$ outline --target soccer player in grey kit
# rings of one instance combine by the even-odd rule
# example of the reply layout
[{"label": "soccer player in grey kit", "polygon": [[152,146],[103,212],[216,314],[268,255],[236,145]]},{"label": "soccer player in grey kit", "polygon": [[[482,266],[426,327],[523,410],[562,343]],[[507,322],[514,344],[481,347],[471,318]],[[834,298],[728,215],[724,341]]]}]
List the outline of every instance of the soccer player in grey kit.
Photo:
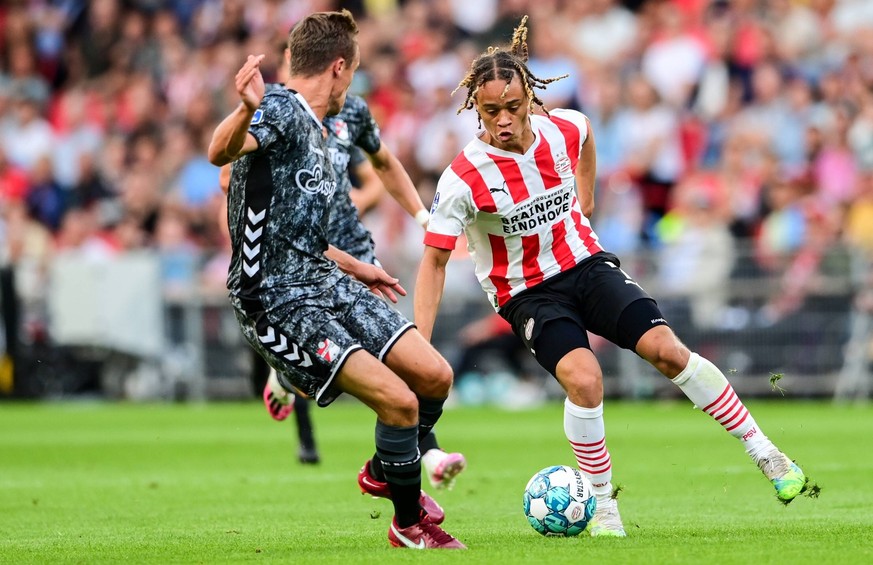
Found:
[{"label": "soccer player in grey kit", "polygon": [[[352,186],[349,176],[350,166],[355,163],[355,173],[367,173],[373,170],[390,194],[422,227],[426,227],[429,216],[408,174],[398,159],[381,141],[379,128],[365,100],[357,96],[347,95],[340,113],[326,116],[322,121],[329,156],[339,183],[332,199],[328,225],[328,243],[363,262],[381,266],[376,257],[372,236],[360,220],[358,211],[351,198]],[[291,394],[281,386],[276,370],[271,369],[263,394],[265,406],[275,420],[284,420],[293,409],[300,442],[300,462],[319,462],[307,401],[302,396]],[[466,466],[465,456],[456,452],[445,452],[440,448],[435,433],[420,430],[421,436],[419,444],[423,466],[430,482],[435,488],[452,488],[456,477]],[[365,493],[382,496],[370,486],[385,481],[379,458],[374,457],[364,465],[359,475],[359,485]],[[283,51],[278,84],[266,85],[266,93],[275,88],[285,89],[291,62],[290,49],[286,46]]]},{"label": "soccer player in grey kit", "polygon": [[228,283],[231,301],[245,338],[278,372],[284,388],[298,390],[325,407],[344,392],[356,397],[376,412],[376,451],[385,475],[383,495],[390,497],[396,511],[387,535],[392,546],[418,548],[465,548],[463,544],[439,527],[445,516],[440,506],[421,490],[420,429],[429,432],[440,416],[453,379],[449,365],[418,331],[376,294],[396,300],[395,292],[406,293],[397,281],[373,264],[362,262],[328,245],[327,230],[330,203],[338,184],[323,137],[322,118],[340,111],[359,60],[356,24],[348,11],[311,14],[296,24],[289,35],[292,74],[284,89],[265,90],[259,67],[264,55],[250,56],[234,79],[242,103],[215,129],[208,156],[217,167],[234,161],[228,197],[228,220],[233,248]]}]

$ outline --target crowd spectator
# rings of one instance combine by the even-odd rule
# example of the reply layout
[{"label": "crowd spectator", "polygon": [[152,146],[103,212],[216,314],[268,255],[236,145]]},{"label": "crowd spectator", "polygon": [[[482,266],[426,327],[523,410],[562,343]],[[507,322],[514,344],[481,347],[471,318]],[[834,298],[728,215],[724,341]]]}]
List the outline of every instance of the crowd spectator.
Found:
[{"label": "crowd spectator", "polygon": [[[0,212],[41,225],[55,249],[83,248],[101,256],[144,247],[186,257],[199,257],[184,274],[185,281],[203,280],[203,266],[220,264],[226,245],[216,221],[221,201],[217,172],[205,160],[204,140],[237,99],[229,77],[250,52],[269,54],[262,68],[269,81],[280,61],[274,55],[294,23],[311,11],[350,8],[359,22],[362,66],[353,88],[368,99],[386,142],[412,176],[426,203],[432,198],[433,181],[477,129],[475,114],[453,117],[463,99],[449,95],[465,73],[470,54],[508,39],[521,14],[531,14],[530,69],[542,79],[567,74],[575,78],[550,85],[545,105],[577,108],[589,115],[598,137],[598,226],[609,248],[621,252],[665,245],[654,225],[680,202],[696,202],[695,216],[711,215],[736,238],[755,240],[764,271],[789,264],[774,257],[805,249],[810,202],[828,217],[850,210],[851,232],[844,240],[870,245],[860,218],[867,215],[873,156],[873,14],[870,1],[722,0],[512,0],[505,1],[421,0],[352,1],[340,0],[8,0],[0,5]],[[388,264],[398,265],[397,256],[410,256],[410,234],[390,202],[382,202],[368,219]]]}]

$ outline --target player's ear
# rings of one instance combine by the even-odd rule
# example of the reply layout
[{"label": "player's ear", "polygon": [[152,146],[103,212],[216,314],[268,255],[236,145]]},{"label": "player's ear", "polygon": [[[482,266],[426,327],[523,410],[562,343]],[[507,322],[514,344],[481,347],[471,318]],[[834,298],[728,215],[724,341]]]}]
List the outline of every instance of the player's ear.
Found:
[{"label": "player's ear", "polygon": [[335,77],[339,76],[346,67],[347,63],[344,58],[339,58],[334,61],[332,68]]}]

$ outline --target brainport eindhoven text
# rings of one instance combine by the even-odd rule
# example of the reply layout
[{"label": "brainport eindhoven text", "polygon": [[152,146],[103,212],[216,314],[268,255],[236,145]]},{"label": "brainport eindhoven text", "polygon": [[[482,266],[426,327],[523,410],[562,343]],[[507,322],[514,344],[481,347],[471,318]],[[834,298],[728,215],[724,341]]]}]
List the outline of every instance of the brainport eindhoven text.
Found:
[{"label": "brainport eindhoven text", "polygon": [[542,225],[551,223],[570,212],[574,194],[572,188],[559,193],[542,195],[518,207],[512,215],[501,218],[503,233],[512,235],[532,230]]}]

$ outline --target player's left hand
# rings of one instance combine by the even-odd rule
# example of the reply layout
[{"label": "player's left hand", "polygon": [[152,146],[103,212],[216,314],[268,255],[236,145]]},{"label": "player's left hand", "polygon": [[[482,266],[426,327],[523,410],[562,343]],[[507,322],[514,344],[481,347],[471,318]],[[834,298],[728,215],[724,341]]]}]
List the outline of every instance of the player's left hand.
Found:
[{"label": "player's left hand", "polygon": [[249,55],[246,62],[237,73],[235,77],[235,86],[241,100],[250,110],[254,111],[259,107],[265,92],[265,83],[259,67],[266,55],[261,54],[259,55]]},{"label": "player's left hand", "polygon": [[400,285],[399,280],[389,275],[382,269],[374,265],[367,263],[361,263],[360,266],[352,275],[366,285],[375,294],[379,296],[384,297],[394,303],[398,302],[397,294],[405,297],[407,294],[406,290]]}]

